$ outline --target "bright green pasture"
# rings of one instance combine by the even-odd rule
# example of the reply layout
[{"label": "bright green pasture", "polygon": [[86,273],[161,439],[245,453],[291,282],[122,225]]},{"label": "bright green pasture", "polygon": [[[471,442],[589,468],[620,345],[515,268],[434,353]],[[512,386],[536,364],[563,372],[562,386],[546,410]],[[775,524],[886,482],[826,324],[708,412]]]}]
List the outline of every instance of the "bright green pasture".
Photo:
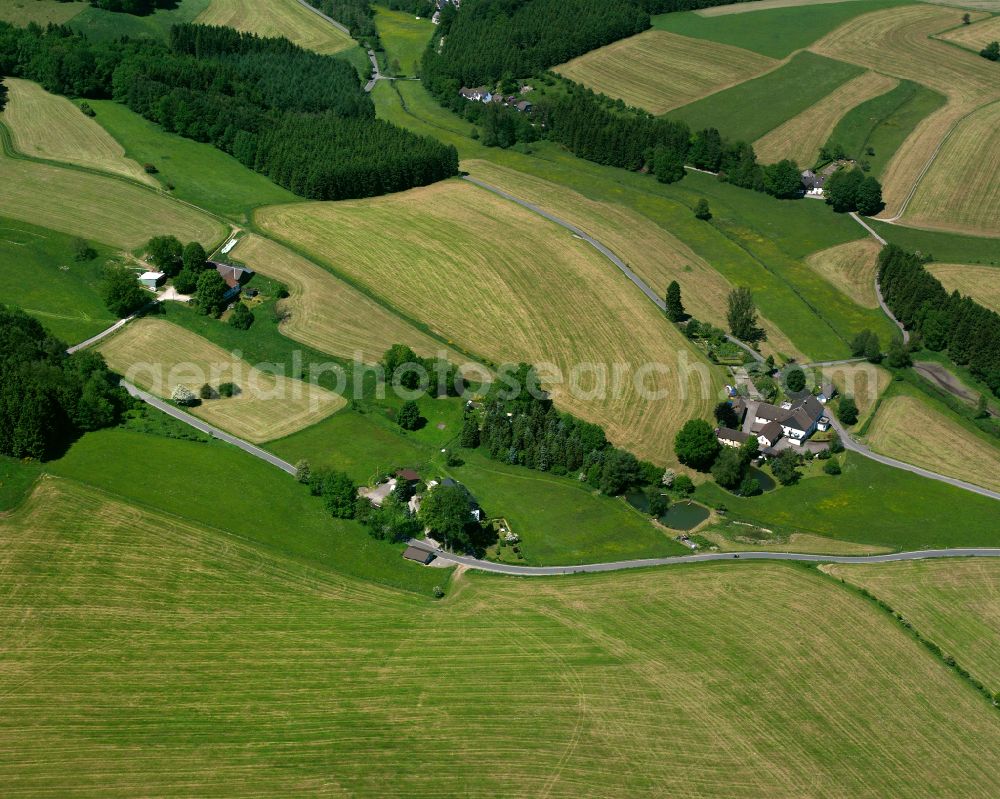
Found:
[{"label": "bright green pasture", "polygon": [[421,59],[435,27],[429,18],[418,19],[410,12],[393,10],[380,6],[375,6],[375,21],[381,43],[384,49],[386,60],[390,66],[397,61],[400,69],[398,74],[402,76],[412,76],[418,73]]},{"label": "bright green pasture", "polygon": [[997,501],[874,462],[855,454],[848,454],[843,465],[843,474],[835,477],[820,475],[803,479],[796,486],[780,488],[754,498],[739,498],[709,482],[699,486],[696,497],[710,504],[724,504],[732,518],[747,520],[784,533],[802,532],[901,550],[947,547],[1000,547],[1000,529],[996,522],[1000,508]]},{"label": "bright green pasture", "polygon": [[723,15],[703,16],[693,12],[667,13],[653,17],[653,27],[675,33],[744,48],[770,57],[782,59],[797,50],[808,46],[840,25],[861,14],[901,5],[910,4],[911,0],[866,0],[859,2],[829,3],[778,8]]},{"label": "bright green pasture", "polygon": [[941,231],[924,230],[903,225],[890,224],[876,220],[868,220],[871,225],[883,238],[908,250],[920,252],[935,261],[945,263],[1000,265],[1000,239],[966,235]]},{"label": "bright green pasture", "polygon": [[199,443],[110,428],[83,436],[62,459],[46,464],[46,470],[106,490],[131,503],[162,511],[201,525],[217,528],[309,565],[319,566],[374,582],[424,592],[447,579],[446,574],[426,572],[400,559],[402,547],[373,539],[360,523],[334,519],[326,513],[320,500],[276,468],[221,442]]},{"label": "bright green pasture", "polygon": [[[919,84],[909,81],[901,81],[898,86],[886,93],[860,104],[846,113],[829,137],[828,143],[841,145],[849,156],[868,161],[873,175],[880,175],[897,150],[921,120],[944,104],[945,97]],[[874,155],[869,155],[866,151],[870,146],[874,151]]]},{"label": "bright green pasture", "polygon": [[[95,40],[116,40],[122,37],[166,39],[173,24],[193,22],[198,15],[207,8],[211,0],[178,0],[176,8],[158,10],[148,16],[137,16],[130,14],[112,12],[90,7],[72,19],[69,26]],[[24,2],[34,2],[34,0],[24,0]]]},{"label": "bright green pasture", "polygon": [[71,344],[84,340],[113,324],[115,319],[107,310],[100,296],[103,268],[111,253],[111,249],[91,241],[98,254],[93,260],[81,263],[74,259],[74,237],[17,220],[0,217],[0,303],[18,306],[34,316],[53,334]]},{"label": "bright green pasture", "polygon": [[864,70],[860,67],[807,52],[800,52],[784,65],[769,73],[721,91],[669,112],[666,116],[671,119],[684,120],[694,130],[712,127],[717,128],[726,139],[752,142],[820,101],[843,83],[861,74]]},{"label": "bright green pasture", "polygon": [[165,185],[172,184],[174,197],[243,223],[248,219],[250,210],[258,206],[296,201],[300,199],[262,175],[245,167],[234,158],[209,144],[198,142],[164,131],[160,126],[146,120],[123,105],[112,101],[89,101],[97,113],[96,119],[125,149],[127,155],[142,164],[151,162],[158,170],[157,178]]},{"label": "bright green pasture", "polygon": [[27,496],[41,473],[41,468],[37,463],[29,461],[21,461],[5,456],[0,456],[0,513],[4,513],[18,506]]}]

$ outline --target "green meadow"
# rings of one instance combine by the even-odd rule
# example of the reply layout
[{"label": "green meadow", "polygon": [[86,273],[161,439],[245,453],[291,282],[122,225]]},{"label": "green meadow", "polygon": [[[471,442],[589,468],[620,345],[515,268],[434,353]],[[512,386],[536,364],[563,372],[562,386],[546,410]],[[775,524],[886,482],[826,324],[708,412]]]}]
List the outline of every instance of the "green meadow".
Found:
[{"label": "green meadow", "polygon": [[752,142],[820,101],[836,88],[865,71],[860,67],[807,52],[801,52],[776,70],[706,97],[669,112],[666,116],[671,119],[684,120],[694,131],[714,126],[728,139]]},{"label": "green meadow", "polygon": [[21,461],[5,456],[0,456],[0,514],[6,513],[17,507],[25,500],[41,473],[41,468],[39,464],[29,461]]},{"label": "green meadow", "polygon": [[84,340],[111,325],[116,320],[107,310],[100,296],[100,287],[104,265],[112,254],[111,248],[90,241],[98,255],[92,260],[80,263],[75,260],[74,237],[17,220],[0,217],[0,302],[18,306],[39,319],[51,333],[71,344]]},{"label": "green meadow", "polygon": [[804,478],[794,486],[780,488],[757,497],[739,498],[709,482],[700,485],[695,496],[711,506],[724,505],[730,518],[752,522],[784,534],[799,532],[902,550],[947,547],[1000,547],[1000,532],[996,524],[997,504],[994,500],[874,462],[855,454],[848,454],[843,461],[843,474],[833,477],[820,474]]},{"label": "green meadow", "polygon": [[1000,265],[1000,239],[966,235],[941,231],[924,230],[897,224],[891,224],[870,218],[869,223],[885,240],[909,250],[918,251],[933,260],[942,263]]},{"label": "green meadow", "polygon": [[809,4],[721,15],[702,15],[695,12],[665,13],[653,17],[653,27],[678,34],[744,48],[774,58],[784,58],[799,49],[805,48],[840,25],[861,14],[902,5],[910,4],[913,0],[866,0],[861,2]]},{"label": "green meadow", "polygon": [[417,19],[411,12],[394,10],[375,5],[375,23],[384,52],[386,61],[391,68],[394,63],[398,63],[400,76],[413,76],[419,72],[420,61],[436,26],[427,18]]},{"label": "green meadow", "polygon": [[245,167],[234,158],[209,144],[199,142],[166,132],[160,126],[146,120],[123,105],[109,100],[89,101],[97,113],[96,119],[125,149],[127,155],[142,164],[151,163],[158,169],[157,177],[164,186],[173,185],[172,196],[240,222],[247,222],[251,210],[258,206],[299,201],[300,198],[275,184],[268,178]]},{"label": "green meadow", "polygon": [[[849,111],[841,119],[827,141],[831,144],[840,144],[851,157],[868,161],[873,175],[880,175],[897,150],[920,121],[945,103],[945,97],[919,84],[905,80],[889,92],[862,103]],[[868,147],[875,151],[872,156],[866,152]]]},{"label": "green meadow", "polygon": [[94,40],[117,40],[124,36],[132,38],[147,38],[166,39],[173,24],[193,22],[197,16],[210,5],[211,0],[180,0],[173,9],[158,9],[154,13],[143,16],[108,11],[93,7],[87,8],[71,20],[70,27]]}]

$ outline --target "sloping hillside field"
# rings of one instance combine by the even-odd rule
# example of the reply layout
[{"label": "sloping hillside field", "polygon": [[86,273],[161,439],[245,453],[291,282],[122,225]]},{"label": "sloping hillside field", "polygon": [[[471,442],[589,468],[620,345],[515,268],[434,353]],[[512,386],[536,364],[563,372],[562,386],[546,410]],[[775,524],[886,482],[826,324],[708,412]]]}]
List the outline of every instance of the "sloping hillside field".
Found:
[{"label": "sloping hillside field", "polygon": [[644,108],[654,114],[660,114],[731,85],[744,81],[778,65],[773,60],[739,48],[697,40],[658,30],[650,30],[590,52],[555,68],[557,72],[600,93],[623,100],[630,105]]},{"label": "sloping hillside field", "polygon": [[169,398],[177,385],[185,386],[197,394],[205,382],[217,391],[221,383],[234,382],[240,390],[236,396],[207,399],[190,411],[209,422],[254,442],[261,442],[281,437],[318,421],[346,405],[344,398],[317,386],[259,370],[199,336],[162,320],[146,318],[135,321],[100,345],[100,350],[112,368],[140,386],[164,398]]},{"label": "sloping hillside field", "polygon": [[7,77],[4,82],[9,92],[9,98],[0,120],[10,129],[14,148],[19,152],[33,157],[65,162],[120,175],[153,186],[159,185],[136,161],[126,157],[123,147],[95,121],[87,117],[74,104],[64,97],[50,94],[33,82]]},{"label": "sloping hillside field", "polygon": [[345,33],[296,0],[211,0],[210,5],[195,20],[199,24],[226,26],[268,37],[285,37],[301,47],[325,54],[333,54],[354,46],[354,41]]},{"label": "sloping hillside field", "polygon": [[995,786],[1000,715],[875,606],[823,576],[788,566],[703,567],[537,582],[468,577],[441,603],[320,570],[170,516],[142,510],[68,481],[47,480],[23,509],[0,520],[4,582],[0,592],[0,687],[6,699],[0,721],[0,780],[7,796],[379,796],[631,797],[653,793],[691,797],[799,797],[806,783],[812,796],[981,796]]},{"label": "sloping hillside field", "polygon": [[[821,54],[877,69],[895,77],[923,84],[949,98],[947,104],[923,120],[899,149],[882,176],[887,217],[898,214],[914,186],[918,184],[951,131],[972,111],[1000,98],[1000,82],[995,65],[977,55],[931,37],[935,34],[960,24],[961,18],[954,10],[922,4],[872,13],[855,18],[815,44],[811,49]],[[974,174],[966,170],[953,178],[962,181],[973,180]],[[950,209],[941,207],[937,218],[942,221],[949,219]]]},{"label": "sloping hillside field", "polygon": [[971,297],[979,303],[1000,313],[1000,270],[995,267],[958,264],[931,263],[927,265],[926,269],[937,278],[949,292],[957,290],[962,294]]},{"label": "sloping hillside field", "polygon": [[[687,417],[708,413],[721,381],[654,305],[595,250],[565,230],[508,201],[468,183],[453,181],[374,200],[282,206],[258,210],[255,220],[268,232],[295,244],[317,261],[353,280],[445,339],[496,363],[524,361],[556,365],[566,381],[552,386],[556,402],[564,409],[605,426],[611,439],[659,462],[673,461],[672,436]],[[613,387],[611,364],[626,364],[626,378]],[[635,385],[643,376],[651,398],[644,399]],[[574,374],[580,391],[570,391],[569,380]]]}]

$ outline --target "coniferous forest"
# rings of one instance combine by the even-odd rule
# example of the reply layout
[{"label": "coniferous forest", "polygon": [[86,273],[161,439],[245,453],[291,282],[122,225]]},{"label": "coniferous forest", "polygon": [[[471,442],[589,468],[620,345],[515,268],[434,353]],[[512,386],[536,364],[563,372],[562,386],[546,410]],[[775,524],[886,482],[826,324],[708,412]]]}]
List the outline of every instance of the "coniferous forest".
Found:
[{"label": "coniferous forest", "polygon": [[879,255],[879,280],[885,301],[896,317],[910,330],[918,334],[924,346],[933,351],[945,351],[954,363],[965,366],[978,378],[984,381],[996,395],[1000,397],[1000,315],[955,291],[949,294],[937,279],[925,269],[921,258],[894,245],[887,245]]},{"label": "coniferous forest", "polygon": [[285,39],[263,38],[226,28],[188,24],[173,26],[168,44],[147,40],[98,43],[61,26],[18,28],[0,22],[0,73],[34,80],[51,92],[85,98],[112,98],[171,132],[216,146],[287,189],[311,199],[342,199],[372,196],[427,184],[457,174],[458,160],[455,149],[376,119],[371,99],[364,93],[356,72],[348,62],[303,50]]}]

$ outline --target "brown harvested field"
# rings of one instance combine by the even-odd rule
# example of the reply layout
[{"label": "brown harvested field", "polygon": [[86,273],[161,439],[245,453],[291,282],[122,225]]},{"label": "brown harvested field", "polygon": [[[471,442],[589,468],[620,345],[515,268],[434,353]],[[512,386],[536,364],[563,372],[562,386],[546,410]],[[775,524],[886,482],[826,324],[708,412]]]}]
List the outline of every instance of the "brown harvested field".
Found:
[{"label": "brown harvested field", "polygon": [[935,643],[993,692],[1000,691],[1000,563],[995,559],[982,558],[944,561],[924,560],[882,564],[831,565],[823,567],[824,571],[866,589],[900,613],[926,638]]},{"label": "brown harvested field", "polygon": [[228,231],[224,225],[206,214],[154,191],[119,179],[41,163],[7,157],[0,154],[0,215],[6,216],[118,247],[134,249],[156,235],[172,234],[184,241],[196,240],[209,248],[221,241]]},{"label": "brown harvested field", "polygon": [[[547,210],[588,233],[611,249],[648,285],[662,296],[671,280],[678,280],[686,310],[700,320],[726,328],[725,307],[719,298],[727,295],[732,286],[725,278],[678,238],[646,217],[622,205],[595,201],[555,183],[483,160],[462,161],[462,168],[475,177]],[[761,349],[766,355],[780,352],[803,361],[805,357],[772,322],[762,317],[760,322],[769,335]],[[614,266],[608,261],[608,268],[614,270]]]},{"label": "brown harvested field", "polygon": [[841,395],[854,397],[859,410],[859,425],[863,424],[874,408],[877,400],[890,384],[892,377],[891,373],[879,366],[865,362],[823,367],[822,372],[824,380],[832,381]]},{"label": "brown harvested field", "polygon": [[[563,229],[496,195],[459,180],[370,200],[278,206],[256,211],[256,222],[271,234],[294,243],[311,257],[339,271],[460,347],[497,363],[524,361],[554,365],[565,381],[546,380],[559,407],[605,427],[611,440],[660,463],[673,462],[672,438],[686,419],[710,412],[722,381],[721,371],[707,365],[699,354],[648,299],[590,246]],[[644,373],[651,396],[644,398],[634,381]],[[625,364],[623,377],[614,364]],[[574,380],[580,390],[569,389]]]},{"label": "brown harvested field", "polygon": [[753,0],[753,2],[740,2],[700,9],[694,12],[700,16],[710,17],[744,13],[761,10],[847,2],[858,2],[862,0]]},{"label": "brown harvested field", "polygon": [[941,144],[961,119],[974,110],[1000,97],[1000,82],[997,78],[995,65],[976,55],[930,37],[957,24],[955,10],[920,4],[877,11],[853,19],[814,44],[810,49],[820,54],[876,69],[897,78],[913,80],[939,92],[949,99],[945,105],[921,121],[893,157],[882,176],[886,206],[883,216],[890,217],[896,215],[932,160]]},{"label": "brown harvested field", "polygon": [[280,327],[283,334],[319,350],[339,357],[352,358],[359,353],[365,363],[376,363],[388,348],[397,343],[406,344],[423,357],[431,357],[442,351],[454,364],[462,363],[466,358],[404,320],[352,286],[306,258],[271,240],[251,234],[242,238],[232,254],[260,273],[284,283],[289,291],[289,297],[281,302],[281,309],[288,313]]},{"label": "brown harvested field", "polygon": [[926,267],[944,286],[950,292],[956,290],[1000,314],[1000,268],[978,265],[970,265],[930,263]]},{"label": "brown harvested field", "polygon": [[750,523],[742,522],[732,522],[721,529],[700,529],[698,533],[714,543],[721,551],[754,551],[811,553],[829,555],[868,555],[886,553],[892,551],[888,548],[836,539],[820,535],[803,533],[792,533],[786,537],[772,536],[770,531]]},{"label": "brown harvested field", "polygon": [[1000,162],[1000,102],[995,102],[974,112],[961,121],[947,140],[919,185],[903,217],[908,224],[974,234],[1000,235],[1000,182],[997,178],[997,167]]},{"label": "brown harvested field", "polygon": [[176,385],[185,385],[197,394],[203,384],[208,383],[215,389],[222,382],[233,382],[241,389],[239,396],[206,400],[189,411],[210,423],[255,443],[276,439],[313,424],[335,412],[347,403],[343,397],[311,384],[261,371],[194,333],[160,319],[144,318],[131,323],[100,345],[99,349],[111,367],[137,385],[163,398],[169,398]]},{"label": "brown harvested field", "polygon": [[994,490],[1000,490],[1000,447],[968,430],[919,399],[908,395],[898,395],[888,399],[881,404],[868,432],[868,442],[873,450],[909,463]]},{"label": "brown harvested field", "polygon": [[752,144],[762,163],[773,163],[785,158],[796,160],[803,167],[814,164],[821,148],[827,141],[840,119],[848,112],[861,103],[892,90],[899,83],[895,79],[872,71],[868,71],[840,86],[822,100],[768,133]]},{"label": "brown harvested field", "polygon": [[125,156],[124,148],[96,122],[82,113],[78,107],[66,98],[49,93],[36,83],[9,77],[4,80],[9,90],[9,99],[0,119],[9,129],[15,150],[28,156],[69,163],[124,176],[154,187],[159,185],[137,162]]},{"label": "brown harvested field", "polygon": [[[939,34],[938,38],[953,42],[972,50],[977,53],[992,41],[1000,40],[1000,16],[994,16],[969,25],[962,25],[944,33]],[[996,10],[1000,12],[1000,2],[996,2]]]},{"label": "brown harvested field", "polygon": [[196,20],[199,24],[226,26],[268,37],[285,37],[301,47],[325,54],[333,54],[355,46],[354,40],[296,0],[212,0],[210,5]]},{"label": "brown harvested field", "polygon": [[750,79],[777,66],[779,61],[736,47],[687,37],[659,30],[650,30],[597,49],[554,68],[556,72],[606,95],[624,100],[628,105],[639,107],[658,115],[725,88]]},{"label": "brown harvested field", "polygon": [[878,303],[874,285],[875,275],[877,268],[877,258],[881,246],[871,237],[839,245],[810,255],[806,260],[807,264],[858,304],[867,308],[878,308]]}]

